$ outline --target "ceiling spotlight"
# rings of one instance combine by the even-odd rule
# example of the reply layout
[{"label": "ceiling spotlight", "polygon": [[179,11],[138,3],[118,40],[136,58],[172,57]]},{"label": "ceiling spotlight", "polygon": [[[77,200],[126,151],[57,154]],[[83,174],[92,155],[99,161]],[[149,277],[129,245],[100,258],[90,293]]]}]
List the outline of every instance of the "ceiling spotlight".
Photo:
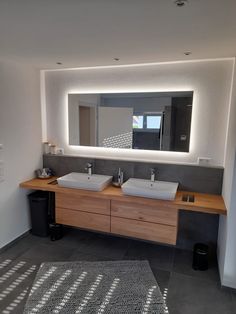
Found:
[{"label": "ceiling spotlight", "polygon": [[112,59],[115,61],[119,61],[120,59],[116,57]]},{"label": "ceiling spotlight", "polygon": [[188,56],[192,54],[193,53],[189,51],[185,51],[187,52],[184,52],[184,55]]},{"label": "ceiling spotlight", "polygon": [[187,0],[175,0],[174,2],[178,7],[182,7],[189,1]]}]

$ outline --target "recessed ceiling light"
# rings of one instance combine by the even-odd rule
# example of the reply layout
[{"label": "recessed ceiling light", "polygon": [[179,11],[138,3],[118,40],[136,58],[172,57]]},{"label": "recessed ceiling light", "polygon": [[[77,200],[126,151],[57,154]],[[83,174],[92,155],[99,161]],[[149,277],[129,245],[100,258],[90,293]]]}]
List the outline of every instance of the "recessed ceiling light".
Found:
[{"label": "recessed ceiling light", "polygon": [[115,61],[119,61],[120,59],[116,57],[112,59]]},{"label": "recessed ceiling light", "polygon": [[174,4],[175,3],[178,7],[183,7],[188,1],[189,0],[175,0]]},{"label": "recessed ceiling light", "polygon": [[62,65],[62,63],[60,62],[56,62],[57,65]]},{"label": "recessed ceiling light", "polygon": [[189,51],[185,51],[187,52],[184,52],[184,55],[188,56],[192,54],[193,53]]}]

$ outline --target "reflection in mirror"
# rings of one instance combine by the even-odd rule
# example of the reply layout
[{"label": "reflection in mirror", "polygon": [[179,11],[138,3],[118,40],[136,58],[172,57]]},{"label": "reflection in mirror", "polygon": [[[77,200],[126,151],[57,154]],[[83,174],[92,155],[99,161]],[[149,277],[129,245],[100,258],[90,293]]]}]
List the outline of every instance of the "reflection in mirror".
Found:
[{"label": "reflection in mirror", "polygon": [[192,90],[180,92],[155,92],[137,93],[83,94],[68,94],[68,101],[69,137],[69,145],[94,146],[116,148],[153,150],[188,152],[189,149],[193,94]]}]

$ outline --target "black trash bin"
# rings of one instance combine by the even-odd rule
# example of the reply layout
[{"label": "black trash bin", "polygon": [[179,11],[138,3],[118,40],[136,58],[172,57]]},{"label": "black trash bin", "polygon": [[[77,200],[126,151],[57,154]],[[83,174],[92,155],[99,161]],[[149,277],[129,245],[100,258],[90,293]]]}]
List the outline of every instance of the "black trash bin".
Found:
[{"label": "black trash bin", "polygon": [[47,192],[41,191],[37,191],[28,195],[28,197],[30,205],[31,221],[32,225],[32,234],[38,236],[45,237],[49,235],[49,222],[48,218],[49,200],[49,193]]},{"label": "black trash bin", "polygon": [[195,270],[199,270],[203,271],[208,269],[208,253],[209,249],[207,245],[202,243],[197,243],[194,245],[193,256],[193,261],[192,268]]},{"label": "black trash bin", "polygon": [[54,223],[52,224],[50,224],[50,236],[52,241],[60,240],[63,236],[63,229],[62,225]]}]

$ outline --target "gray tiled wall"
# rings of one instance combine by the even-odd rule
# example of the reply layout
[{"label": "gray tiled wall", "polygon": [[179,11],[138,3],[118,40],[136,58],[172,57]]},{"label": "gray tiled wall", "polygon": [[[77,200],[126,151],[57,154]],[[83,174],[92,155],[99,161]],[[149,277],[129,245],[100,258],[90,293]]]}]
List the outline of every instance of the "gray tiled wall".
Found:
[{"label": "gray tiled wall", "polygon": [[[150,178],[150,168],[156,168],[156,176],[158,180],[179,182],[179,190],[193,191],[203,193],[221,194],[223,174],[223,168],[215,167],[208,167],[172,164],[158,164],[139,162],[111,160],[85,158],[72,156],[44,155],[43,160],[44,167],[51,168],[57,176],[61,176],[71,172],[85,172],[85,167],[87,162],[93,162],[93,172],[99,174],[104,174],[116,176],[119,166],[124,173],[124,179],[126,180],[131,177],[142,178]],[[180,211],[179,222],[179,229],[177,246],[186,249],[191,249],[194,243],[201,241],[215,246],[217,241],[218,227],[218,223],[219,219],[218,215],[214,215],[185,211]]]},{"label": "gray tiled wall", "polygon": [[139,162],[96,159],[58,155],[44,155],[43,158],[44,167],[48,167],[52,169],[58,177],[71,172],[85,172],[86,162],[93,162],[93,172],[99,174],[104,174],[116,176],[120,166],[124,173],[124,179],[126,180],[131,177],[142,178],[150,178],[150,168],[156,168],[156,177],[158,180],[179,182],[179,189],[183,190],[216,194],[221,194],[223,173],[223,168],[218,168],[195,166],[172,164],[158,164]]}]

